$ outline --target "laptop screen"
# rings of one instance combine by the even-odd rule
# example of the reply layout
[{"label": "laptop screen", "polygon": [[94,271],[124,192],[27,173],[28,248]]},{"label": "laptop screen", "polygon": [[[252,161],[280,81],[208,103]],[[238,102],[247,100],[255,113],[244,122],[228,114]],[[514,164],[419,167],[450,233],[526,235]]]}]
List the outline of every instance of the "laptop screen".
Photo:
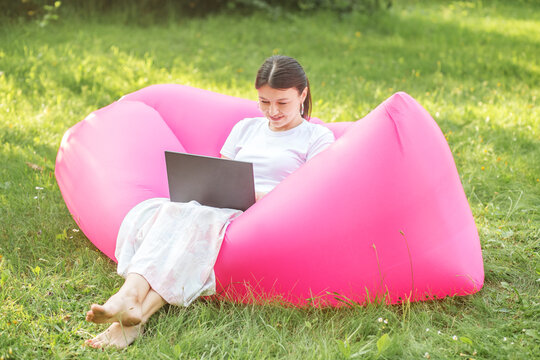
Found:
[{"label": "laptop screen", "polygon": [[221,208],[230,208],[244,211],[255,203],[255,195],[253,171],[253,163],[184,153],[166,151],[165,155],[170,197],[171,201],[178,202],[188,202],[194,200],[203,205]]}]

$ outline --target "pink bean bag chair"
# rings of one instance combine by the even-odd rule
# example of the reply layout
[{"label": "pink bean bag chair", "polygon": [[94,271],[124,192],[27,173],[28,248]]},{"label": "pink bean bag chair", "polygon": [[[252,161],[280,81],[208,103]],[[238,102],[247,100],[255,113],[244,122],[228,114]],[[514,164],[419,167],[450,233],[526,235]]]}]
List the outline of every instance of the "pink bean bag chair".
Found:
[{"label": "pink bean bag chair", "polygon": [[[265,197],[237,218],[228,228],[215,268],[219,293],[235,301],[248,302],[271,298],[299,305],[311,304],[336,306],[350,302],[382,301],[393,303],[471,294],[483,287],[483,262],[477,230],[449,148],[442,133],[432,118],[415,100],[405,93],[396,93],[363,118],[355,122],[326,124],[336,135],[336,142],[290,176]],[[80,228],[97,247],[113,260],[116,238],[121,222],[129,210],[141,201],[154,197],[169,197],[164,156],[165,150],[216,156],[234,124],[245,117],[261,116],[255,102],[186,86],[168,84],[151,86],[135,92],[106,107],[94,112],[66,132],[57,155],[55,175],[67,206]]]}]

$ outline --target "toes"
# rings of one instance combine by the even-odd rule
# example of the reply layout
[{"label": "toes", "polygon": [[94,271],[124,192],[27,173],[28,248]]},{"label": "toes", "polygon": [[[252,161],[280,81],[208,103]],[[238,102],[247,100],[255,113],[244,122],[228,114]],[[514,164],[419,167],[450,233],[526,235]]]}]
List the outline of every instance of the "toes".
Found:
[{"label": "toes", "polygon": [[142,333],[143,329],[141,325],[133,327],[123,327],[120,323],[116,322],[108,326],[110,327],[93,338],[85,341],[85,345],[98,349],[103,349],[107,347],[114,347],[119,349],[123,349],[129,345]]},{"label": "toes", "polygon": [[89,344],[92,348],[100,348],[102,343],[102,342],[94,338]]},{"label": "toes", "polygon": [[96,304],[92,304],[91,307],[91,312],[92,312],[96,314],[100,314],[104,313],[104,309],[103,306]]},{"label": "toes", "polygon": [[96,337],[91,346],[95,348],[102,348],[110,344],[110,338],[106,336],[106,335],[102,333]]},{"label": "toes", "polygon": [[102,334],[100,334],[94,337],[94,338],[86,340],[85,343],[86,346],[89,346],[94,348],[101,347],[102,341],[103,340],[101,337]]}]

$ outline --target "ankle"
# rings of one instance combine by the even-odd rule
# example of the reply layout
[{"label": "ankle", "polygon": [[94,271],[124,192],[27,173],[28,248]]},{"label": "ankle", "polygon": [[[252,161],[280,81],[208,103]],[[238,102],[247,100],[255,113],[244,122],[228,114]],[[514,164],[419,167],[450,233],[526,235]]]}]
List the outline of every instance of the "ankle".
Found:
[{"label": "ankle", "polygon": [[118,299],[117,301],[121,299],[123,301],[128,300],[130,301],[141,302],[141,296],[137,288],[129,288],[123,287],[115,294],[110,298],[113,299]]},{"label": "ankle", "polygon": [[140,295],[138,289],[134,288],[128,288],[130,289],[125,289],[123,292],[123,296],[127,298],[134,298],[138,301],[141,296]]}]

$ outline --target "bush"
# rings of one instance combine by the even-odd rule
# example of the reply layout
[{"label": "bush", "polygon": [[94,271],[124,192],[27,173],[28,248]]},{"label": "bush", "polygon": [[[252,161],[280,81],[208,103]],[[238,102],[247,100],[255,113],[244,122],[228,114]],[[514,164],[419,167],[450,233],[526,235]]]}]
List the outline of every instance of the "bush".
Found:
[{"label": "bush", "polygon": [[13,0],[9,1],[0,1],[0,14],[9,18],[20,18],[20,17],[29,19],[42,17],[45,13],[45,5],[54,6],[54,1],[42,0]]},{"label": "bush", "polygon": [[354,12],[371,12],[390,7],[393,0],[292,0],[229,0],[227,6],[233,9],[238,8],[250,11],[255,10],[262,10],[271,12],[282,9],[294,11],[304,11],[327,10],[336,11],[341,13]]},{"label": "bush", "polygon": [[51,0],[14,0],[0,2],[0,14],[12,19],[25,19],[54,20],[60,4],[65,11],[86,14],[103,14],[114,11],[120,11],[133,14],[136,19],[141,15],[155,19],[164,19],[172,14],[201,15],[224,11],[247,13],[255,11],[263,11],[275,14],[283,10],[299,12],[322,10],[329,10],[341,13],[354,12],[371,12],[391,6],[393,0],[64,0],[63,2]]}]

